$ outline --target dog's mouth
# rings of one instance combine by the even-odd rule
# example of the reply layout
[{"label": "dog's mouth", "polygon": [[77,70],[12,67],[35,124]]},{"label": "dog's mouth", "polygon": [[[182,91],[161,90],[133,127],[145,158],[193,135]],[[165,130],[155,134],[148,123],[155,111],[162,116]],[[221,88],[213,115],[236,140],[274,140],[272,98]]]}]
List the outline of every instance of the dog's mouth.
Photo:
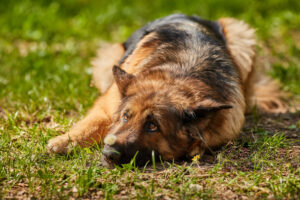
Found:
[{"label": "dog's mouth", "polygon": [[155,151],[150,151],[146,149],[137,150],[133,150],[125,152],[108,145],[105,145],[102,151],[102,157],[101,164],[106,167],[110,168],[114,168],[115,165],[119,165],[129,163],[131,163],[137,166],[141,167],[146,165],[154,160],[158,161],[159,159],[158,153],[153,152]]},{"label": "dog's mouth", "polygon": [[120,164],[121,156],[121,151],[116,148],[109,145],[105,145],[102,151],[102,162],[101,160],[102,165],[109,168],[113,168],[116,163],[116,165]]},{"label": "dog's mouth", "polygon": [[108,158],[104,155],[102,153],[101,165],[103,166],[111,169],[114,168],[115,164],[113,161],[109,160],[109,158]]}]

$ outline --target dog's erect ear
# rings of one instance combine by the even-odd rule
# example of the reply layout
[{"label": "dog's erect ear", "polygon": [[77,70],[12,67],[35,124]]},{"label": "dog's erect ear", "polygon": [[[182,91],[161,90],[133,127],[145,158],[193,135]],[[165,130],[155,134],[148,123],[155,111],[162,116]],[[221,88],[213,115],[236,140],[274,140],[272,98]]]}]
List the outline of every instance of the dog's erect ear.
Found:
[{"label": "dog's erect ear", "polygon": [[184,114],[183,121],[186,123],[194,122],[202,119],[206,119],[209,118],[217,112],[221,110],[228,109],[232,108],[232,106],[227,104],[217,103],[219,102],[210,101],[206,100],[206,101],[201,102],[196,105],[189,108],[184,111]]},{"label": "dog's erect ear", "polygon": [[119,67],[117,66],[113,66],[113,75],[120,92],[121,92],[122,95],[125,95],[126,90],[128,86],[132,81],[135,77],[134,75],[128,73]]}]

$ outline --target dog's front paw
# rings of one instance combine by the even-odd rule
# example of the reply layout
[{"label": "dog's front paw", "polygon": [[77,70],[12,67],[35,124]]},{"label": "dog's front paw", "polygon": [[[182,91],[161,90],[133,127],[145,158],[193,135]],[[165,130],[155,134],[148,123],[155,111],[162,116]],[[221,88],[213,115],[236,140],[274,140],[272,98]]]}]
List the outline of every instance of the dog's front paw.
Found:
[{"label": "dog's front paw", "polygon": [[53,153],[66,154],[66,153],[70,152],[71,149],[76,146],[76,143],[71,141],[67,134],[63,135],[61,135],[54,138],[50,139],[47,146],[48,150],[48,152]]}]

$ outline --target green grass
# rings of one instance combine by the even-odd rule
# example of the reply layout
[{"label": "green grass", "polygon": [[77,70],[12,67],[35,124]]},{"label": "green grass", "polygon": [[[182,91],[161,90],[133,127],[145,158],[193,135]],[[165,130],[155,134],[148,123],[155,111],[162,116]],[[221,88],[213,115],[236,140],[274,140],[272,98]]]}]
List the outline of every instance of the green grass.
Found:
[{"label": "green grass", "polygon": [[[176,12],[195,14],[210,19],[228,16],[244,20],[256,28],[260,45],[257,50],[261,56],[269,58],[272,67],[270,75],[281,81],[285,90],[291,92],[295,98],[300,98],[300,1],[269,0],[265,1],[243,1],[234,0],[225,2],[220,0],[206,1],[193,0],[189,1],[148,1],[128,0],[105,1],[67,0],[62,1],[42,0],[0,1],[0,199],[22,197],[35,197],[41,199],[68,199],[72,197],[104,198],[108,199],[124,197],[144,199],[174,198],[178,199],[247,197],[252,198],[298,199],[300,191],[299,146],[291,146],[285,131],[281,132],[274,130],[270,132],[255,128],[245,130],[246,134],[255,136],[237,141],[215,152],[217,160],[204,166],[202,162],[180,164],[166,163],[149,166],[145,169],[138,169],[132,163],[111,170],[100,166],[101,152],[98,148],[84,149],[77,149],[74,154],[66,156],[50,155],[46,154],[46,143],[52,137],[66,132],[78,119],[82,118],[97,96],[97,89],[90,87],[91,75],[90,61],[100,43],[104,41],[117,42],[123,41],[136,29],[150,20]],[[287,130],[299,131],[299,120],[286,125]],[[259,116],[255,116],[255,127],[260,121]]]}]

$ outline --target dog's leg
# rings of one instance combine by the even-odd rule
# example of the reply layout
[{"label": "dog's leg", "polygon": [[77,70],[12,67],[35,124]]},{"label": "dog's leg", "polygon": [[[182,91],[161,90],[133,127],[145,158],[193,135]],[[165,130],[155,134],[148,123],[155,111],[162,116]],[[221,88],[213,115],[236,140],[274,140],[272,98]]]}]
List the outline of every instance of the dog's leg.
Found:
[{"label": "dog's leg", "polygon": [[48,148],[49,152],[60,153],[66,153],[70,151],[74,147],[78,145],[82,147],[90,146],[96,142],[97,143],[102,141],[106,135],[109,127],[111,123],[113,113],[115,112],[120,102],[120,95],[117,87],[114,83],[109,90],[105,94],[98,98],[94,105],[88,113],[86,117],[80,121],[67,133],[63,135],[58,136],[52,139],[48,143]]},{"label": "dog's leg", "polygon": [[118,64],[125,51],[122,44],[114,44],[112,45],[106,45],[98,50],[97,57],[92,60],[93,70],[93,82],[98,89],[102,93],[106,92],[105,94],[98,98],[94,105],[90,110],[85,118],[80,121],[66,134],[58,136],[52,139],[48,143],[48,150],[51,152],[60,153],[64,153],[68,152],[71,148],[78,145],[83,146],[89,146],[95,142],[99,143],[105,136],[111,123],[111,118],[113,113],[118,105],[120,100],[119,92],[115,84],[112,86],[113,82],[113,78],[112,69],[113,65]]}]

